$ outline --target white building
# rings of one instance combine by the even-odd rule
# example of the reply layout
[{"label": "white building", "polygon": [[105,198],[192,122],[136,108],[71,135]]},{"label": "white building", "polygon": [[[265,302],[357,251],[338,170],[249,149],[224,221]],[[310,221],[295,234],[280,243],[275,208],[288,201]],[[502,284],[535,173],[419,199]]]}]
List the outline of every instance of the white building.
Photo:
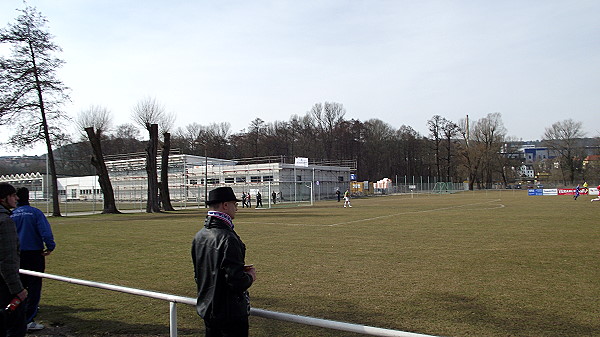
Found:
[{"label": "white building", "polygon": [[[168,179],[171,201],[203,202],[208,191],[220,186],[230,186],[240,198],[243,192],[252,194],[253,202],[259,190],[265,202],[275,192],[278,201],[306,201],[333,198],[336,190],[344,191],[349,187],[350,175],[356,168],[356,161],[314,163],[302,160],[299,165],[287,163],[285,157],[276,157],[254,158],[237,161],[198,156],[177,154],[169,157]],[[115,160],[107,160],[106,164],[114,191],[116,201],[144,201],[147,197],[147,183],[146,160],[141,153],[136,156],[130,155],[111,156]],[[59,192],[62,200],[97,200],[103,197],[96,176],[58,178]],[[37,192],[37,199],[47,196],[48,187],[42,174],[2,176],[1,181],[7,181],[17,186],[25,186]],[[160,181],[161,162],[158,157],[158,180]]]},{"label": "white building", "polygon": [[520,177],[527,178],[534,178],[535,176],[533,165],[529,164],[524,164],[518,167],[517,168],[517,172]]}]

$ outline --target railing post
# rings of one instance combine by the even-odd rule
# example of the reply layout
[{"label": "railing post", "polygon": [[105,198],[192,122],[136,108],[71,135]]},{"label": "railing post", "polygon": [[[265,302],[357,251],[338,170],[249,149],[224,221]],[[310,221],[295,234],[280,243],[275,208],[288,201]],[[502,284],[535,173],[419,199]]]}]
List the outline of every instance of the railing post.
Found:
[{"label": "railing post", "polygon": [[170,336],[173,337],[177,337],[177,310],[176,303],[174,302],[170,302]]}]

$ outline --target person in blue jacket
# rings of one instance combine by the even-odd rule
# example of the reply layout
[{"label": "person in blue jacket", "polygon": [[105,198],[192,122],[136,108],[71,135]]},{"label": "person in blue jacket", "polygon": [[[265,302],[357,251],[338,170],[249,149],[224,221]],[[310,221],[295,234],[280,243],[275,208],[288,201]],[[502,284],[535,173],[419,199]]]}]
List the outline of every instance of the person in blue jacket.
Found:
[{"label": "person in blue jacket", "polygon": [[575,188],[574,200],[578,200],[577,199],[580,195],[580,185],[577,185],[576,190]]},{"label": "person in blue jacket", "polygon": [[[29,205],[29,190],[24,187],[17,189],[18,203],[16,208],[11,216],[16,225],[20,243],[20,269],[45,272],[45,257],[49,255],[56,247],[51,227],[42,211]],[[34,331],[43,329],[44,325],[34,322],[34,319],[37,314],[41,296],[42,284],[42,278],[22,274],[21,279],[24,287],[28,290],[29,296],[27,303],[26,313],[27,327],[28,331]]]}]

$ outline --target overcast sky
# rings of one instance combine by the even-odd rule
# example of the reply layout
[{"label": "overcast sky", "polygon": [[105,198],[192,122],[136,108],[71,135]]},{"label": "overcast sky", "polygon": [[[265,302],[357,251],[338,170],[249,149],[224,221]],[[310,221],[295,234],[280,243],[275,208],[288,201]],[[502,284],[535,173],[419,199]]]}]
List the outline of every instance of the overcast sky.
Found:
[{"label": "overcast sky", "polygon": [[[238,132],[256,118],[269,122],[286,121],[294,114],[303,115],[316,103],[328,101],[344,104],[347,119],[381,119],[396,128],[406,124],[424,135],[428,134],[426,121],[437,114],[456,122],[467,115],[473,121],[493,112],[500,112],[509,136],[530,140],[541,139],[545,128],[555,122],[570,118],[583,122],[587,137],[600,137],[600,0],[481,1],[406,1],[350,0],[290,1],[216,0],[212,1],[28,0],[49,19],[49,29],[64,51],[58,56],[67,62],[58,75],[71,90],[71,101],[64,109],[72,116],[92,105],[105,106],[113,112],[115,125],[129,123],[132,107],[144,97],[154,97],[177,116],[176,127],[195,122],[204,125],[216,122],[230,122],[232,132]],[[22,0],[1,0],[0,5],[0,26],[4,27],[20,13],[14,9],[23,8]]]}]

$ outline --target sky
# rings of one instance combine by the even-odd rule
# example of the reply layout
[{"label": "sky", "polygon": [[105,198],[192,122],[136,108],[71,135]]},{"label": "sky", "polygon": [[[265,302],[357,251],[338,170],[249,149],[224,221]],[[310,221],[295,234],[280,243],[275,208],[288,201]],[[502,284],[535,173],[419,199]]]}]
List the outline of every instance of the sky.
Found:
[{"label": "sky", "polygon": [[[113,113],[113,125],[132,123],[131,112],[137,102],[153,97],[176,116],[175,128],[197,123],[202,125],[229,122],[233,133],[241,131],[258,117],[266,122],[288,121],[292,115],[305,115],[315,103],[334,102],[344,104],[347,119],[379,119],[396,128],[406,125],[427,136],[427,121],[436,114],[456,122],[468,116],[473,121],[499,111],[509,137],[526,140],[542,139],[545,128],[569,118],[583,123],[583,130],[588,138],[600,135],[600,0],[419,1],[388,0],[308,0],[304,1],[222,0],[207,1],[47,0],[27,0],[48,18],[48,29],[63,52],[57,55],[66,62],[57,75],[69,87],[71,100],[63,108],[72,117],[93,105],[106,107]],[[22,0],[1,0],[0,5],[0,27],[13,23],[23,5]],[[43,146],[33,150],[10,152],[10,155],[43,153]]]}]

